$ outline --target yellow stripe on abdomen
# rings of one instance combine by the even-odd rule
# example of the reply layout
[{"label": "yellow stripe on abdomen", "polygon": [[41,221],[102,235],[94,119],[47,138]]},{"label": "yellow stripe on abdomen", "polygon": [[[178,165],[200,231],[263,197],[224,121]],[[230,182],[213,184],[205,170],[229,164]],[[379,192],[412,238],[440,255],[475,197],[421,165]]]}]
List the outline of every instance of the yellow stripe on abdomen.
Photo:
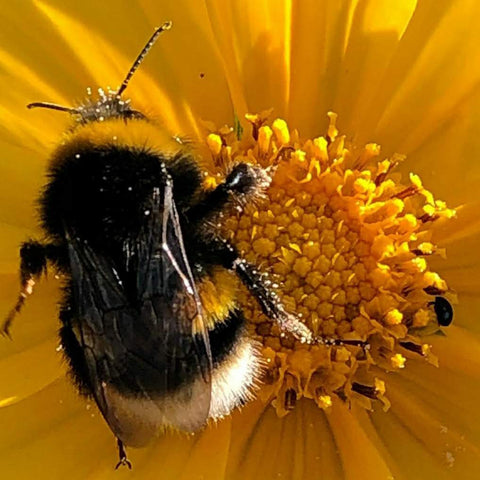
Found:
[{"label": "yellow stripe on abdomen", "polygon": [[211,275],[207,276],[197,283],[197,288],[203,308],[204,318],[204,325],[209,329],[213,329],[216,323],[225,321],[228,317],[230,312],[237,306],[235,301],[239,286],[239,282],[236,276],[231,272],[221,267],[215,267]]}]

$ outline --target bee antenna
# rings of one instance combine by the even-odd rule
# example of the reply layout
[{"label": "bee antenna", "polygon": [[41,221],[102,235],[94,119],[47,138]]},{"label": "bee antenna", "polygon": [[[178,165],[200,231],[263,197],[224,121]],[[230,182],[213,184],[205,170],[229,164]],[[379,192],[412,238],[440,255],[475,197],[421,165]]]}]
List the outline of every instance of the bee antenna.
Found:
[{"label": "bee antenna", "polygon": [[34,102],[27,105],[28,110],[29,109],[36,108],[44,108],[61,111],[66,112],[73,114],[80,114],[81,112],[77,109],[71,107],[67,107],[52,103],[46,102]]},{"label": "bee antenna", "polygon": [[172,22],[168,21],[161,26],[156,28],[154,32],[151,36],[131,67],[121,85],[116,93],[117,97],[121,95],[126,89],[131,78],[143,61],[145,57],[155,43],[159,35],[163,32],[169,30],[172,26]]}]

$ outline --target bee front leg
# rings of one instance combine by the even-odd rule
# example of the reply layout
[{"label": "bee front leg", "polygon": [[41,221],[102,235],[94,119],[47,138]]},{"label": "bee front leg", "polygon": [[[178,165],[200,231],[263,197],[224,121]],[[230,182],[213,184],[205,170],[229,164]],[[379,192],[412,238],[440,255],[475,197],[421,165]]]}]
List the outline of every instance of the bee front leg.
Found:
[{"label": "bee front leg", "polygon": [[216,188],[206,193],[200,201],[188,211],[188,216],[190,220],[197,223],[201,223],[219,213],[224,211],[228,204],[234,202],[241,206],[250,201],[251,199],[262,195],[264,191],[270,184],[272,179],[270,170],[245,163],[237,163],[226,177],[224,182],[219,184]]},{"label": "bee front leg", "polygon": [[15,317],[22,309],[28,296],[32,295],[34,285],[43,272],[45,274],[47,267],[47,260],[58,261],[58,253],[59,247],[48,244],[43,244],[37,241],[31,240],[22,244],[20,248],[20,292],[14,306],[8,314],[4,321],[0,331],[4,335],[10,337],[10,329]]},{"label": "bee front leg", "polygon": [[275,290],[275,288],[267,273],[259,271],[257,267],[238,257],[233,263],[233,268],[242,282],[256,299],[265,315],[276,322],[282,330],[290,333],[302,343],[313,343],[314,339],[313,334],[308,327],[299,320],[294,314],[288,313]]}]

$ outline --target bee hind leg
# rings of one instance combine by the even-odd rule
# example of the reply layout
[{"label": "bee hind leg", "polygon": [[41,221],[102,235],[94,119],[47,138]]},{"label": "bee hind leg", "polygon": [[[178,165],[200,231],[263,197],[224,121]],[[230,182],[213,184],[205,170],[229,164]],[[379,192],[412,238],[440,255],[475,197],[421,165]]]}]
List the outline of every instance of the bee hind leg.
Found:
[{"label": "bee hind leg", "polygon": [[15,317],[22,309],[26,301],[27,297],[33,293],[33,288],[36,282],[41,275],[47,271],[47,260],[57,261],[57,247],[47,244],[43,244],[34,240],[30,240],[23,243],[20,248],[20,292],[15,304],[6,317],[0,329],[2,335],[10,337],[10,329]]},{"label": "bee hind leg", "polygon": [[123,442],[119,439],[117,437],[117,444],[119,457],[119,461],[116,465],[115,467],[116,471],[120,466],[127,466],[131,471],[132,467],[132,463],[128,460],[125,448]]}]

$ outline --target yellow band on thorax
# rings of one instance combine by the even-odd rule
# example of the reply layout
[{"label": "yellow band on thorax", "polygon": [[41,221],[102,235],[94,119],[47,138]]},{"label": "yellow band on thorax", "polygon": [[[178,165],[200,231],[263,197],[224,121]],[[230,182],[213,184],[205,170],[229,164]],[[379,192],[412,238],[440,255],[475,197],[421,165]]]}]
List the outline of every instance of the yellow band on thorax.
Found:
[{"label": "yellow band on thorax", "polygon": [[165,130],[158,125],[145,119],[131,119],[127,120],[118,118],[101,121],[94,121],[77,126],[66,134],[56,153],[56,157],[60,158],[74,154],[78,151],[90,148],[99,148],[109,146],[116,146],[122,148],[132,148],[147,149],[151,151],[162,152],[163,156],[172,157],[180,151],[186,149],[185,145],[178,142]]}]

